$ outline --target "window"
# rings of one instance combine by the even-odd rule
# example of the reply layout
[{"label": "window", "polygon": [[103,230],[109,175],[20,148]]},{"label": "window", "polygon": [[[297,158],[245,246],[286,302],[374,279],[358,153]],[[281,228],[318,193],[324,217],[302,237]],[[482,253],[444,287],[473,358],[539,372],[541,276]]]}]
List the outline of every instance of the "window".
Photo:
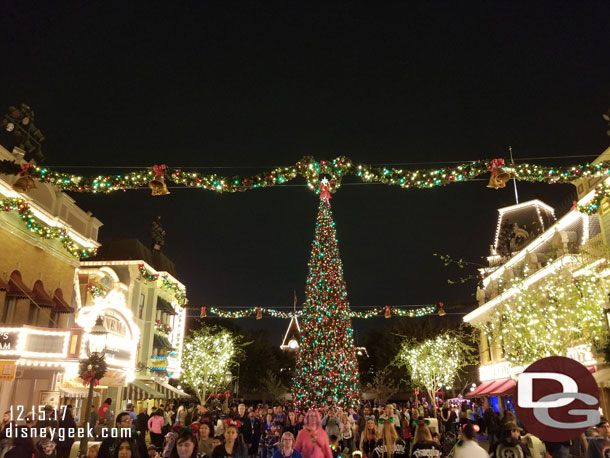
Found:
[{"label": "window", "polygon": [[143,314],[145,302],[145,296],[144,294],[140,294],[140,299],[138,313],[138,317],[141,319],[143,319]]},{"label": "window", "polygon": [[491,346],[491,344],[489,336],[486,336],[487,350],[487,355],[488,361],[492,361]]}]

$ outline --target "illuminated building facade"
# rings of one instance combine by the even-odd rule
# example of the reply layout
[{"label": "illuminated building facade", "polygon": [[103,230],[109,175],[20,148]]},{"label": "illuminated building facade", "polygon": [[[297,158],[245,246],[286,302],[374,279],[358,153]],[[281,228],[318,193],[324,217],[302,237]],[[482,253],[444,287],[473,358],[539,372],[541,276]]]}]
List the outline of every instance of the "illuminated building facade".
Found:
[{"label": "illuminated building facade", "polygon": [[[83,339],[83,330],[75,325],[75,314],[78,304],[74,289],[76,270],[80,263],[78,253],[91,252],[98,247],[97,237],[101,222],[78,207],[70,197],[48,184],[37,183],[36,188],[26,193],[18,193],[11,186],[21,177],[0,175],[0,199],[2,206],[0,213],[0,369],[0,404],[6,409],[18,406],[58,405],[69,403],[76,406],[75,415],[79,418],[78,404],[87,393],[83,385],[70,387],[65,384],[66,376],[76,372]],[[0,146],[0,160],[23,162],[19,149],[11,152]]]},{"label": "illuminated building facade", "polygon": [[[499,209],[498,222],[488,259],[489,267],[481,269],[482,281],[477,290],[478,308],[464,317],[466,322],[483,328],[480,341],[480,385],[466,395],[472,398],[483,398],[500,412],[511,405],[517,376],[534,360],[517,364],[509,362],[502,339],[492,339],[486,331],[494,317],[502,316],[497,326],[501,326],[509,303],[512,313],[520,313],[517,295],[525,296],[545,284],[551,284],[553,278],[569,278],[568,284],[577,283],[579,278],[594,276],[607,285],[610,271],[607,267],[608,245],[610,241],[610,202],[603,202],[599,212],[591,215],[578,211],[577,205],[586,205],[593,197],[594,188],[603,180],[609,182],[608,178],[596,177],[575,181],[579,200],[570,211],[556,221],[553,209],[539,200],[534,200]],[[607,416],[610,412],[610,372],[599,349],[589,341],[570,339],[564,330],[558,330],[557,338],[565,341],[563,356],[573,358],[589,368],[600,386],[601,406]],[[537,303],[541,310],[559,315],[568,304],[562,302],[558,291],[547,291],[547,296]],[[589,297],[593,322],[602,323],[608,315],[608,297],[601,293],[597,298]],[[610,160],[610,147],[595,161]],[[531,317],[531,327],[539,322],[536,317]],[[606,322],[603,332],[607,334],[608,330]],[[521,345],[522,355],[526,350]]]}]

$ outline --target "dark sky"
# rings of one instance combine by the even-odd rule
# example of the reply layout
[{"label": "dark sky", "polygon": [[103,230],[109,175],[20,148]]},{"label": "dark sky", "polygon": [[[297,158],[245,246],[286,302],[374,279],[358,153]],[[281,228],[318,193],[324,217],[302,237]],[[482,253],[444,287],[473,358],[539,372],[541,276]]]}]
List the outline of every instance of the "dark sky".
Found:
[{"label": "dark sky", "polygon": [[[0,107],[26,102],[36,110],[36,122],[45,134],[46,165],[62,166],[92,165],[106,168],[85,171],[97,174],[116,166],[238,167],[208,171],[226,174],[260,172],[260,166],[290,165],[306,154],[326,160],[344,154],[356,162],[380,164],[427,162],[434,168],[439,162],[505,157],[510,144],[517,158],[600,154],[610,143],[601,115],[610,105],[610,3],[605,1],[573,2],[391,2],[219,2],[31,2],[5,3],[0,14],[2,61]],[[76,195],[77,202],[104,222],[100,238],[138,237],[148,242],[151,219],[160,213],[168,231],[166,252],[176,263],[193,305],[291,305],[293,289],[302,299],[318,198],[302,185],[223,195],[197,190],[173,189],[170,197],[152,198],[146,190],[99,196]],[[475,260],[486,255],[493,236],[497,208],[514,203],[513,189],[487,190],[485,180],[422,191],[375,185],[344,185],[332,201],[351,305],[413,304],[472,300],[473,287],[448,286],[446,277],[460,275],[442,266],[432,253],[446,253]],[[573,189],[569,186],[518,184],[521,200],[538,197],[565,210]],[[247,326],[268,326],[279,333],[288,322],[239,320]],[[585,162],[588,158],[539,160],[545,164]],[[367,329],[361,319],[356,329]]]}]

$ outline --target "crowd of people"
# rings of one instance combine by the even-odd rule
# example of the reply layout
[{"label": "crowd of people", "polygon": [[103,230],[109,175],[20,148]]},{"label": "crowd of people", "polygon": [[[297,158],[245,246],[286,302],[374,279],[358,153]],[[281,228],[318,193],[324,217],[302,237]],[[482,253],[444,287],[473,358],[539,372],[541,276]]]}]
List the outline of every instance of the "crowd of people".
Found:
[{"label": "crowd of people", "polygon": [[[91,412],[90,426],[102,441],[88,448],[87,458],[394,458],[433,458],[536,457],[545,452],[554,458],[601,458],[610,438],[610,427],[605,420],[576,440],[544,445],[531,434],[525,434],[513,413],[508,410],[501,419],[491,408],[483,411],[475,404],[466,403],[456,404],[447,403],[436,410],[425,403],[377,406],[366,404],[358,408],[325,407],[300,413],[288,403],[271,405],[251,405],[239,404],[223,410],[219,405],[209,409],[206,405],[189,404],[175,405],[169,402],[154,408],[150,413],[144,408],[136,413],[132,404],[115,416],[111,407],[112,401],[108,399]],[[27,418],[24,425],[17,425],[5,412],[0,427],[0,458],[68,458],[75,439],[58,435],[58,428],[76,427],[70,408],[57,420],[52,409],[47,409],[42,420]],[[8,434],[10,428],[17,430],[47,429],[55,432],[56,436]],[[121,432],[117,437],[107,437],[101,432],[110,426]],[[485,437],[486,449],[478,445],[477,436]]]}]

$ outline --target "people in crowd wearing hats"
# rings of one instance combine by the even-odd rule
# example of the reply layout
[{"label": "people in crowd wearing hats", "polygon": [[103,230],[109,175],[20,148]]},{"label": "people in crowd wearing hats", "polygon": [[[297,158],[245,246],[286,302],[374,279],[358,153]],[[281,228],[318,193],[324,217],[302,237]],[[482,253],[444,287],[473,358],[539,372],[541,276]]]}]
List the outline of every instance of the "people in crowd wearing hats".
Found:
[{"label": "people in crowd wearing hats", "polygon": [[606,458],[606,454],[610,449],[610,425],[607,419],[602,417],[600,421],[595,429],[597,436],[590,437],[590,438],[587,450],[587,458]]},{"label": "people in crowd wearing hats", "polygon": [[154,444],[150,444],[147,448],[147,452],[148,458],[160,458],[160,456],[156,446]]},{"label": "people in crowd wearing hats", "polygon": [[[57,435],[59,424],[55,416],[55,411],[52,406],[48,405],[44,407],[44,419],[38,421],[36,427],[39,432],[43,429],[48,429],[47,437],[54,441],[57,439]],[[42,437],[44,435],[40,434],[38,437]],[[54,433],[51,438],[50,433]]]},{"label": "people in crowd wearing hats", "polygon": [[531,454],[529,450],[521,440],[521,433],[523,430],[514,422],[507,422],[502,424],[502,430],[500,440],[494,447],[490,455],[493,458],[500,458],[509,457],[520,458],[531,457]]}]

